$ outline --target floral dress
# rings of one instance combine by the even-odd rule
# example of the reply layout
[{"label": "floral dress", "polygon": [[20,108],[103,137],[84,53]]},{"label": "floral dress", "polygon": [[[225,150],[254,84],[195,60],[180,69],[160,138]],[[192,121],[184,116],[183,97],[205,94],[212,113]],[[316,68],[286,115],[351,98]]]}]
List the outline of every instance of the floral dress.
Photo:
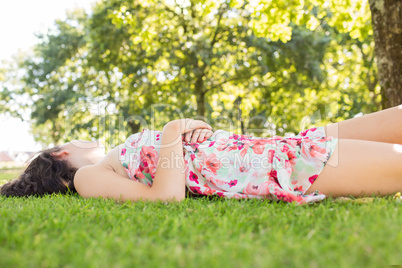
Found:
[{"label": "floral dress", "polygon": [[[185,166],[185,183],[189,191],[195,194],[206,195],[217,195],[221,197],[238,198],[265,198],[290,202],[296,202],[300,204],[319,201],[325,198],[325,195],[317,191],[306,195],[305,193],[321,172],[335,149],[337,139],[332,137],[326,137],[323,127],[306,129],[291,137],[276,136],[265,138],[236,134],[223,130],[216,130],[211,137],[202,142],[191,143],[183,140],[183,154]],[[141,132],[131,135],[121,147],[120,159],[127,173],[131,179],[151,186],[156,172],[161,142],[161,131],[145,129]]]}]

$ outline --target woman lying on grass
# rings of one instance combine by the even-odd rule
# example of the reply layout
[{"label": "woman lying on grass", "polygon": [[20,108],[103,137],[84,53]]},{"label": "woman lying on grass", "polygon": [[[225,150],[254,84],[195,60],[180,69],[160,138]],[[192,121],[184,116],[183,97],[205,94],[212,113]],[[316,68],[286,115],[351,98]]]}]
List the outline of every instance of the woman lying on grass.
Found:
[{"label": "woman lying on grass", "polygon": [[63,145],[42,151],[29,164],[19,178],[2,186],[1,193],[6,196],[19,196],[40,195],[57,192],[64,193],[77,191],[82,197],[96,197],[113,198],[117,200],[176,200],[180,201],[185,198],[187,189],[190,193],[204,195],[215,195],[234,198],[264,198],[302,203],[315,202],[323,199],[327,196],[348,196],[389,195],[402,190],[402,105],[371,114],[322,127],[306,129],[293,137],[284,138],[277,136],[266,138],[238,135],[222,130],[212,132],[211,126],[200,120],[186,119],[174,120],[166,124],[161,132],[144,128],[141,132],[131,135],[124,144],[119,145],[105,155],[98,142],[72,141]]}]

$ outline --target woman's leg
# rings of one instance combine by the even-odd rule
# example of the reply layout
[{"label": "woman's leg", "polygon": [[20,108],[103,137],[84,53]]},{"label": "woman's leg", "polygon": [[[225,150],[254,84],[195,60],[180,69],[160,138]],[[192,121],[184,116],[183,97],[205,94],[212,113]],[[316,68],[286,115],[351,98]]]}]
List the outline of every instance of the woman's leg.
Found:
[{"label": "woman's leg", "polygon": [[317,190],[329,196],[344,196],[348,195],[357,196],[372,195],[373,193],[377,195],[386,195],[393,194],[398,191],[402,191],[402,145],[378,142],[359,140],[339,139],[336,148],[323,170],[312,185],[306,192],[308,194]]},{"label": "woman's leg", "polygon": [[337,137],[341,139],[351,139],[375,141],[381,142],[402,144],[402,105],[398,106],[370,114],[336,123],[327,125],[325,128],[327,136]]}]

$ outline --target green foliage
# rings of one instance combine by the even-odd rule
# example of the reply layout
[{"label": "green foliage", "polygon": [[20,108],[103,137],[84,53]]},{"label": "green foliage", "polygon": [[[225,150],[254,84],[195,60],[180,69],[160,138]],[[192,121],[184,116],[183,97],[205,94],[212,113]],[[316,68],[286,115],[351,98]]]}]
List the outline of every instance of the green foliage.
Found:
[{"label": "green foliage", "polygon": [[25,73],[19,90],[2,94],[2,100],[28,94],[30,101],[19,106],[32,110],[33,130],[37,141],[58,143],[73,139],[101,139],[110,147],[121,142],[130,134],[139,131],[141,127],[160,130],[166,122],[184,116],[207,120],[217,128],[263,136],[288,132],[295,133],[312,124],[323,124],[352,117],[361,112],[365,113],[378,110],[380,100],[374,64],[372,33],[367,2],[311,1],[181,1],[150,0],[146,1],[111,0],[98,2],[89,15],[79,10],[71,13],[66,21],[56,21],[54,29],[40,36],[34,57],[27,57],[19,66]]}]

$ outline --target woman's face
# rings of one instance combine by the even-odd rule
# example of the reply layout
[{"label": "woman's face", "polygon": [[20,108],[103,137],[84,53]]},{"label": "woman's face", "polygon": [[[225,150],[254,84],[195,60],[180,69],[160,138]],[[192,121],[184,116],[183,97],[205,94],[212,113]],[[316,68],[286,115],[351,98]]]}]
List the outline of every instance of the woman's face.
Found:
[{"label": "woman's face", "polygon": [[103,145],[98,141],[92,141],[74,140],[67,143],[61,146],[60,145],[61,150],[53,154],[62,158],[70,162],[73,167],[78,168],[87,165],[91,165],[97,163],[105,157],[105,149]]}]

